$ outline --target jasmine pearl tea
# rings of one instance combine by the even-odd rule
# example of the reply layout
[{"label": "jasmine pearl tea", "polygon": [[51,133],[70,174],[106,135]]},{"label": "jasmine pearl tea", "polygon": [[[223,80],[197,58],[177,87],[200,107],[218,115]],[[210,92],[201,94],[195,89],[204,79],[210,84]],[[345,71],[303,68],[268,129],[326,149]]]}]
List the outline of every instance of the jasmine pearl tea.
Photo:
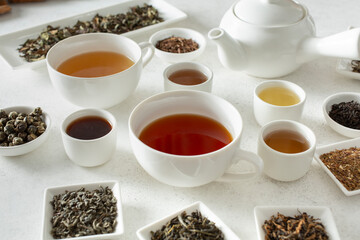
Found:
[{"label": "jasmine pearl tea", "polygon": [[77,55],[70,58],[61,63],[57,69],[60,72],[64,74],[76,77],[80,77],[89,78],[106,76],[118,73],[123,71],[131,67],[134,63],[131,59],[124,55],[119,53],[102,51],[97,51],[93,52],[89,52]]}]

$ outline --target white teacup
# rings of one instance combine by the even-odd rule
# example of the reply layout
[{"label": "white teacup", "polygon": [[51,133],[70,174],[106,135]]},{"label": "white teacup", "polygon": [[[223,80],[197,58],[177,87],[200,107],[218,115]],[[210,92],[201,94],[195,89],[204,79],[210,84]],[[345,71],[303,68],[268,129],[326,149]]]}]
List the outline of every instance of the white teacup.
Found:
[{"label": "white teacup", "polygon": [[[110,159],[114,152],[116,148],[117,136],[117,123],[115,118],[110,112],[100,109],[82,109],[71,114],[64,119],[60,127],[63,142],[66,153],[70,159],[75,163],[81,166],[88,167],[92,167],[104,164]],[[66,130],[69,125],[74,121],[80,118],[89,116],[97,116],[102,118],[106,120],[111,126],[111,130],[105,135],[101,137],[89,140],[84,140],[73,137],[67,134]]]},{"label": "white teacup", "polygon": [[[243,126],[242,118],[236,108],[224,99],[206,92],[180,90],[182,91],[171,91],[155,95],[143,101],[136,106],[132,112],[129,119],[129,128],[130,140],[133,151],[139,163],[149,174],[160,182],[174,186],[183,187],[194,187],[209,183],[214,180],[235,181],[253,177],[261,173],[263,166],[262,160],[255,154],[250,152],[239,149],[240,139]],[[182,113],[197,114],[211,118],[222,124],[230,133],[233,139],[230,143],[220,149],[206,154],[185,156],[165,153],[154,149],[143,143],[139,138],[140,132],[150,123],[159,118],[170,115]],[[233,164],[240,160],[244,160],[251,163],[255,167],[255,171],[251,173],[226,173],[226,170]]]},{"label": "white teacup", "polygon": [[[194,62],[179,62],[181,63],[176,63],[168,66],[164,71],[163,75],[164,81],[164,90],[166,91],[179,90],[196,90],[208,92],[211,92],[212,88],[213,80],[213,74],[211,70],[209,68],[202,64]],[[207,78],[208,79],[204,82],[199,84],[193,85],[187,85],[176,83],[170,80],[169,77],[175,72],[180,70],[184,70],[187,69],[196,70],[204,74]]]},{"label": "white teacup", "polygon": [[[316,137],[312,130],[306,126],[298,122],[290,120],[279,120],[275,121],[272,121],[261,128],[258,139],[258,155],[264,160],[264,173],[274,179],[281,181],[291,181],[296,180],[304,176],[309,169],[315,152],[316,144]],[[276,150],[267,145],[264,139],[271,133],[281,130],[283,130],[295,132],[302,136],[307,141],[308,147],[305,151],[294,153],[285,153]]]},{"label": "white teacup", "polygon": [[[141,76],[142,68],[149,62],[153,55],[154,49],[150,43],[144,42],[139,44],[128,38],[119,35],[107,33],[89,33],[70,37],[59,42],[52,47],[49,51],[46,58],[49,75],[53,85],[58,92],[66,99],[73,104],[84,107],[95,108],[108,108],[120,103],[133,93],[137,86]],[[77,55],[90,52],[95,52],[102,51],[119,53],[124,55],[131,59],[134,63],[131,67],[121,72],[106,76],[100,77],[94,77],[90,78],[69,76],[58,71],[57,69],[61,63],[70,58]]]},{"label": "white teacup", "polygon": [[[304,90],[299,86],[291,82],[283,80],[268,80],[261,83],[255,88],[254,92],[253,105],[253,109],[255,118],[259,125],[263,126],[269,122],[276,120],[282,120],[280,119],[299,121],[301,117],[305,103],[306,98],[306,94]],[[264,90],[273,87],[280,87],[288,89],[292,92],[297,95],[300,101],[295,104],[286,106],[282,106],[271,104],[263,100],[258,95]]]}]

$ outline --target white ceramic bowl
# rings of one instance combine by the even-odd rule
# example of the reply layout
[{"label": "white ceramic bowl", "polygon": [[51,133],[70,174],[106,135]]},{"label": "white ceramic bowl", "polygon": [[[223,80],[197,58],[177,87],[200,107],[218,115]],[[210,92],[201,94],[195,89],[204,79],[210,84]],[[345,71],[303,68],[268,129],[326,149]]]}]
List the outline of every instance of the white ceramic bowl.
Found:
[{"label": "white ceramic bowl", "polygon": [[[39,147],[42,143],[44,143],[48,136],[50,131],[51,125],[51,121],[50,117],[47,113],[43,111],[43,120],[46,124],[47,126],[45,132],[38,137],[32,141],[19,145],[16,146],[0,147],[0,155],[3,156],[16,156],[25,154],[30,152],[34,150]],[[7,114],[12,111],[15,111],[19,113],[28,113],[32,112],[35,108],[36,107],[22,106],[12,106],[14,107],[3,108]]]},{"label": "white ceramic bowl", "polygon": [[120,192],[120,186],[118,181],[104,181],[102,182],[97,182],[81,184],[52,187],[45,189],[44,195],[43,210],[42,237],[41,235],[41,240],[55,240],[51,234],[51,230],[52,228],[50,220],[51,220],[53,213],[53,208],[50,203],[55,195],[62,194],[66,191],[74,191],[78,190],[83,187],[87,190],[91,191],[97,189],[101,186],[104,187],[108,187],[112,190],[113,194],[117,201],[116,208],[117,206],[117,214],[118,214],[116,219],[117,223],[114,233],[93,235],[79,237],[69,238],[65,238],[68,240],[75,240],[79,239],[84,240],[89,240],[112,239],[119,239],[120,235],[122,235],[124,231],[123,215],[122,210],[122,206]]},{"label": "white ceramic bowl", "polygon": [[325,119],[328,124],[332,129],[340,134],[350,138],[353,138],[360,137],[360,130],[354,129],[347,127],[344,126],[336,122],[332,119],[330,118],[328,113],[329,113],[333,104],[338,104],[342,102],[348,102],[353,100],[359,103],[360,103],[360,94],[355,92],[341,92],[332,95],[326,98],[323,103],[323,112]]},{"label": "white ceramic bowl", "polygon": [[343,185],[334,175],[321,160],[320,157],[322,154],[332,152],[330,151],[346,149],[353,147],[360,147],[360,138],[354,138],[356,139],[352,139],[321,146],[316,148],[315,156],[314,156],[316,160],[323,169],[330,177],[336,184],[346,196],[351,196],[355,195],[360,194],[360,189],[358,190],[350,191],[346,189]]},{"label": "white ceramic bowl", "polygon": [[232,230],[219,218],[202,202],[198,201],[171,214],[165,217],[147,225],[137,230],[136,234],[139,240],[150,240],[151,236],[150,231],[156,231],[162,227],[165,224],[175,217],[179,215],[184,211],[189,214],[197,210],[201,212],[202,216],[206,218],[215,223],[215,224],[224,234],[225,239],[232,240],[240,240]]},{"label": "white ceramic bowl", "polygon": [[340,238],[336,226],[334,219],[330,210],[328,207],[314,206],[284,206],[280,207],[274,206],[258,206],[254,208],[254,212],[257,232],[258,238],[259,240],[265,239],[265,234],[262,226],[265,220],[269,220],[272,215],[277,215],[277,212],[286,216],[292,216],[299,215],[299,211],[301,212],[305,212],[309,215],[313,216],[315,218],[319,218],[323,224],[329,237],[329,239],[334,240],[340,240]]},{"label": "white ceramic bowl", "polygon": [[[164,90],[166,91],[181,90],[195,90],[209,92],[209,94],[212,90],[213,80],[213,72],[206,66],[202,64],[194,62],[180,62],[168,66],[164,71],[163,73],[164,83]],[[203,73],[207,78],[205,82],[199,84],[191,85],[187,85],[176,83],[170,80],[169,77],[175,72],[180,70],[184,70],[186,69],[197,70]]]},{"label": "white ceramic bowl", "polygon": [[[206,40],[204,36],[200,33],[194,30],[186,28],[166,28],[155,33],[151,36],[149,41],[155,48],[155,55],[166,62],[174,63],[177,62],[184,62],[193,60],[200,56],[204,52],[206,45]],[[191,39],[199,44],[199,48],[193,52],[185,53],[174,53],[166,52],[156,48],[157,42],[162,40],[173,36],[176,37],[180,37],[188,39]]]}]

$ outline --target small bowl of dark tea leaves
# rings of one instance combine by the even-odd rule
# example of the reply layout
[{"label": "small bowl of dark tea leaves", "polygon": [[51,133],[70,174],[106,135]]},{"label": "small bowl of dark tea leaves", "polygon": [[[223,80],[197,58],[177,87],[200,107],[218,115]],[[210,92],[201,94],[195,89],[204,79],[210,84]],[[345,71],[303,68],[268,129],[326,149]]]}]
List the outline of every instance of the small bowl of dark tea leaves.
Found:
[{"label": "small bowl of dark tea leaves", "polygon": [[147,225],[139,229],[136,233],[139,240],[156,240],[179,239],[191,239],[224,240],[222,239],[240,240],[231,229],[206,206],[201,202],[196,202],[161,219]]},{"label": "small bowl of dark tea leaves", "polygon": [[332,129],[340,134],[350,138],[355,138],[360,137],[360,94],[355,92],[342,92],[331,95],[324,100],[323,107],[323,112],[325,119],[328,124]]},{"label": "small bowl of dark tea leaves", "polygon": [[332,213],[328,207],[314,206],[301,206],[297,207],[289,206],[278,207],[266,206],[257,206],[254,210],[258,239],[305,239],[340,240],[339,236]]},{"label": "small bowl of dark tea leaves", "polygon": [[206,40],[204,36],[200,33],[192,29],[186,28],[166,28],[155,33],[151,36],[149,41],[155,48],[155,55],[160,58],[166,62],[174,63],[179,62],[184,62],[193,60],[197,58],[204,52],[206,45]]},{"label": "small bowl of dark tea leaves", "polygon": [[119,182],[115,181],[106,181],[101,182],[46,188],[44,195],[43,228],[42,235],[42,240],[65,239],[69,240],[82,239],[84,240],[89,239],[95,240],[106,239],[118,239],[123,234],[124,230],[123,218]]},{"label": "small bowl of dark tea leaves", "polygon": [[0,155],[5,156],[16,156],[28,153],[34,150],[44,143],[48,136],[51,125],[51,121],[50,116],[40,107],[18,106],[11,107],[0,109]]}]

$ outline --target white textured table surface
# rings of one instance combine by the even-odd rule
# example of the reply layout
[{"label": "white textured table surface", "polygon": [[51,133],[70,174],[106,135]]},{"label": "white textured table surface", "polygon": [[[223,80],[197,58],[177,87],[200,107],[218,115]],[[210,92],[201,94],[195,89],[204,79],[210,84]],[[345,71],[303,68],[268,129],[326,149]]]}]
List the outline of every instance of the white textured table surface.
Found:
[{"label": "white textured table surface", "polygon": [[[75,165],[67,158],[62,143],[59,128],[64,117],[79,108],[67,102],[55,91],[50,82],[46,68],[35,70],[12,70],[0,59],[0,108],[16,105],[40,106],[51,115],[53,123],[48,141],[32,153],[18,157],[0,157],[0,238],[8,240],[17,239],[40,239],[42,218],[43,191],[46,187],[77,183],[116,179],[120,180],[124,214],[125,232],[121,239],[136,239],[135,233],[137,229],[174,211],[198,200],[202,201],[230,226],[241,239],[248,240],[257,239],[253,212],[255,206],[266,205],[327,206],[331,208],[341,239],[355,240],[360,238],[360,196],[346,197],[315,161],[307,175],[297,181],[286,183],[275,181],[263,175],[256,180],[237,183],[212,183],[198,188],[176,188],[159,183],[147,174],[137,162],[130,148],[127,126],[127,120],[132,109],[142,100],[152,95],[163,91],[162,84],[162,71],[168,65],[155,57],[144,69],[139,86],[131,97],[116,107],[109,109],[117,118],[119,126],[117,150],[112,159],[103,166],[91,168],[85,168]],[[360,82],[356,80],[346,79],[335,72],[336,59],[320,59],[304,65],[297,72],[282,78],[296,83],[304,88],[308,96],[302,121],[316,133],[318,146],[346,139],[333,131],[326,125],[321,109],[322,102],[328,95],[342,91],[360,91]],[[255,122],[252,110],[252,93],[255,86],[265,80],[250,77],[240,72],[235,72],[225,69],[218,61],[215,44],[208,42],[207,51],[198,61],[212,67],[214,74],[214,94],[219,95],[234,104],[241,114],[245,125],[241,144],[242,148],[255,152],[258,132],[260,128]],[[104,1],[96,0],[81,1],[69,0],[49,0],[41,3],[21,4],[13,5],[12,13],[0,16],[0,34],[4,34],[102,6],[110,5],[118,2],[113,0]],[[358,0],[298,0],[308,7],[316,23],[318,36],[324,36],[342,31],[350,25],[360,26],[360,4]],[[207,34],[208,30],[218,25],[222,16],[234,0],[205,0],[191,1],[169,0],[169,2],[188,14],[188,19],[175,25],[190,27]],[[139,41],[147,40],[151,33],[134,40]]]}]

